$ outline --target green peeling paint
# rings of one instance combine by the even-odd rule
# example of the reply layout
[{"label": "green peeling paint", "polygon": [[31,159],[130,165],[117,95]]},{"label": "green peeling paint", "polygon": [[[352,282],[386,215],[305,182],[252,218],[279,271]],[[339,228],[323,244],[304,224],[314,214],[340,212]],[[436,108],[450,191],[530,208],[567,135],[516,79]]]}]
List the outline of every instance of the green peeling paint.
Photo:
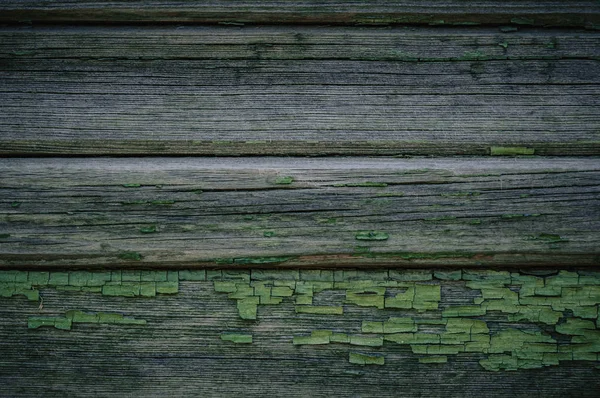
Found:
[{"label": "green peeling paint", "polygon": [[293,183],[294,182],[294,178],[290,176],[283,176],[281,177],[277,177],[274,182],[275,184],[282,185],[288,185]]},{"label": "green peeling paint", "polygon": [[[298,314],[316,315],[312,321],[324,322],[350,313],[357,322],[353,328],[346,330],[315,330],[308,335],[294,336],[293,345],[324,345],[331,344],[380,348],[390,344],[406,345],[425,364],[445,362],[457,354],[482,356],[480,363],[483,368],[492,371],[511,371],[561,365],[564,361],[580,360],[597,363],[600,352],[600,337],[598,313],[600,302],[600,273],[592,271],[578,272],[562,270],[555,274],[540,276],[489,270],[334,270],[263,269],[259,270],[183,270],[179,271],[121,270],[96,272],[0,271],[0,297],[24,296],[37,302],[46,289],[55,289],[70,294],[74,292],[151,299],[158,294],[176,294],[179,290],[179,283],[209,283],[215,290],[235,300],[239,318],[253,322],[258,318],[260,305],[292,305]],[[69,331],[75,324],[108,325],[145,325],[147,321],[126,317],[118,313],[90,312],[71,310],[61,316],[29,316],[27,324],[30,329],[46,327]],[[446,284],[473,291],[472,302],[458,303],[446,300],[443,288]],[[220,338],[231,343],[249,343],[253,335],[225,331]],[[563,238],[553,233],[538,233],[536,239],[551,242]],[[338,291],[325,305],[319,296]],[[354,307],[345,312],[342,305]],[[488,316],[495,321],[488,325]]]},{"label": "green peeling paint", "polygon": [[368,354],[353,352],[349,352],[349,361],[351,364],[364,365],[385,365],[385,359],[382,355],[374,354]]},{"label": "green peeling paint", "polygon": [[151,233],[155,233],[157,232],[157,228],[156,225],[151,225],[149,226],[140,228],[139,232],[146,234]]}]

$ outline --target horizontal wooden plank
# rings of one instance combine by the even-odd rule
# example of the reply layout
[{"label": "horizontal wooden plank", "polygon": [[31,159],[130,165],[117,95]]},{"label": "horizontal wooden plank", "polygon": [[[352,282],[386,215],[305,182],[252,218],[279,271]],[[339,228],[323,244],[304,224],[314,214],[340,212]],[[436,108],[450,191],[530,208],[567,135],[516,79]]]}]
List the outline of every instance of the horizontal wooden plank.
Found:
[{"label": "horizontal wooden plank", "polygon": [[598,3],[592,0],[571,0],[567,2],[555,0],[534,1],[514,0],[499,1],[495,0],[465,1],[457,0],[429,0],[425,2],[414,0],[393,1],[389,0],[357,1],[320,1],[310,0],[298,2],[278,1],[241,1],[216,0],[190,3],[167,0],[113,0],[109,2],[80,0],[76,1],[60,0],[50,2],[35,0],[4,0],[0,6],[0,22],[14,22],[143,23],[153,22],[172,23],[229,23],[254,24],[258,23],[337,24],[451,24],[512,24],[564,26],[596,26],[600,21]]},{"label": "horizontal wooden plank", "polygon": [[87,28],[4,29],[0,31],[0,156],[72,154],[117,155],[402,155],[424,155],[489,154],[492,146],[528,146],[541,155],[597,155],[600,151],[599,119],[600,34],[554,30],[527,30],[507,34],[489,28],[415,28],[411,29],[283,28]]},{"label": "horizontal wooden plank", "polygon": [[244,264],[271,266],[373,266],[416,267],[425,265],[496,266],[587,266],[599,264],[600,230],[599,204],[600,165],[596,158],[487,158],[447,159],[337,158],[329,159],[259,158],[192,158],[0,159],[0,232],[0,266],[5,267],[102,267],[106,266],[153,267],[238,267]]},{"label": "horizontal wooden plank", "polygon": [[[595,397],[600,387],[598,372],[600,347],[597,312],[600,301],[600,272],[538,270],[535,275],[523,272],[427,269],[418,272],[383,269],[372,271],[281,270],[268,272],[244,269],[237,272],[144,271],[84,272],[0,272],[0,351],[0,379],[3,395],[12,397],[165,396],[247,396],[328,397],[333,396],[426,397],[529,397],[533,393],[545,397]],[[136,285],[150,286],[171,283],[173,290],[133,297],[108,294],[107,287]],[[257,297],[256,319],[242,319],[241,314],[250,315],[243,303],[250,297]],[[410,295],[404,306],[379,308],[376,300],[388,302]],[[41,298],[6,293],[8,287],[23,289],[27,286]],[[342,308],[341,314],[312,314],[305,309]],[[134,282],[151,280],[171,280],[173,282]]]}]

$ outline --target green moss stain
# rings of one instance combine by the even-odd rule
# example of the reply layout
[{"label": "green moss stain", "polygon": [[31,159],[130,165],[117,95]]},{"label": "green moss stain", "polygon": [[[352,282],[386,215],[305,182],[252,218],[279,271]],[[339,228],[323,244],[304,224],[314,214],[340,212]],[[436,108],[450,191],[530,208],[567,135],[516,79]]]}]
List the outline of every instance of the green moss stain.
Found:
[{"label": "green moss stain", "polygon": [[519,147],[504,147],[494,146],[490,148],[490,154],[493,156],[512,156],[531,155],[535,155],[535,148]]}]

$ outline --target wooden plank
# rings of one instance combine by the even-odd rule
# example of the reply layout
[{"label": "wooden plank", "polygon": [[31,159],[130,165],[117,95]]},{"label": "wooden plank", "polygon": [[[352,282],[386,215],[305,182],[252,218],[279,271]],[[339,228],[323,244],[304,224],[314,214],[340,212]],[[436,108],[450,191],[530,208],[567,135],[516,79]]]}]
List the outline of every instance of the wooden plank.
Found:
[{"label": "wooden plank", "polygon": [[181,4],[183,3],[170,0],[144,0],[82,1],[57,0],[50,3],[37,0],[4,0],[0,6],[0,22],[21,22],[132,23],[160,22],[165,23],[217,23],[258,24],[288,23],[309,24],[356,24],[360,25],[399,24],[518,24],[545,26],[584,26],[595,27],[599,22],[600,7],[594,0],[572,0],[567,2],[555,0],[534,1],[504,0],[463,1],[459,0],[429,0],[425,2],[415,0],[393,1],[388,0],[362,1],[317,1],[313,0],[298,2],[280,1],[238,1],[216,0]]},{"label": "wooden plank", "polygon": [[248,28],[86,28],[1,29],[0,33],[0,92],[3,111],[0,115],[0,156],[48,155],[350,155],[488,155],[492,146],[521,146],[533,148],[540,155],[596,155],[600,153],[599,118],[599,33],[553,30],[528,30],[506,34],[492,28],[424,28],[402,29],[292,28],[274,27]]},{"label": "wooden plank", "polygon": [[[104,273],[66,273],[73,289],[65,289],[62,273],[10,273],[0,270],[0,279],[24,279],[40,293],[43,300],[27,300],[24,296],[0,297],[0,379],[3,396],[74,396],[252,396],[327,397],[331,396],[430,397],[530,396],[532,392],[544,397],[595,397],[600,387],[598,376],[599,333],[597,315],[600,272],[538,271],[536,276],[527,273],[462,270],[445,273],[430,269],[416,272],[385,270],[369,271],[277,271],[266,274],[258,270],[240,270],[236,273],[210,272],[206,274],[152,272],[113,272],[114,282],[104,282]],[[136,284],[130,280],[160,277],[174,279],[177,290],[148,297],[128,297],[103,295],[82,284]],[[274,285],[286,285],[293,295],[280,297],[282,303],[258,304],[256,320],[241,318],[237,303],[244,299],[228,298],[227,287],[232,286],[242,292],[244,287],[263,298],[287,292]],[[399,297],[414,288],[416,297],[407,308],[378,308],[351,301],[357,285],[375,292],[364,297]],[[311,304],[297,304],[298,297],[307,298],[309,289],[315,305],[327,308],[343,307],[343,314],[326,315],[297,312],[297,307],[309,308]],[[427,290],[438,293],[429,296],[427,309],[413,308]],[[360,365],[351,361],[356,362],[369,358],[384,364]],[[241,336],[252,336],[252,343],[235,343]],[[487,309],[466,314],[468,309]]]},{"label": "wooden plank", "polygon": [[484,158],[460,159],[342,158],[338,159],[242,158],[0,159],[1,188],[0,259],[1,267],[182,267],[237,267],[241,265],[330,267],[363,266],[417,267],[425,265],[494,266],[598,266],[600,241],[599,195],[600,165],[596,158]]}]

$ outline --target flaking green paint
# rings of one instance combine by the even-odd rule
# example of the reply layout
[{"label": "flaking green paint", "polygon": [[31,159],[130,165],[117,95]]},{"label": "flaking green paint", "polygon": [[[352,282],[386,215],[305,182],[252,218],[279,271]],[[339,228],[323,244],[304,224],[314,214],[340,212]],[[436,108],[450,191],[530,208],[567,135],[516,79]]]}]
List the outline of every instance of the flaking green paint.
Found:
[{"label": "flaking green paint", "polygon": [[[426,363],[461,353],[483,355],[480,365],[490,371],[529,369],[559,365],[564,361],[576,360],[597,362],[600,349],[598,310],[600,303],[600,274],[592,271],[581,272],[563,271],[545,276],[526,275],[514,272],[486,270],[444,270],[409,272],[388,269],[380,271],[342,270],[222,270],[146,271],[130,270],[106,272],[0,271],[0,296],[7,297],[22,295],[37,301],[41,290],[52,289],[130,297],[140,296],[149,299],[158,293],[177,294],[180,281],[214,284],[215,290],[227,294],[236,301],[240,318],[250,321],[257,320],[259,305],[295,304],[296,312],[314,316],[318,319],[345,315],[342,305],[312,305],[314,296],[329,290],[342,290],[346,292],[345,306],[364,306],[368,302],[348,300],[349,296],[384,299],[385,307],[369,302],[374,317],[361,320],[356,327],[363,334],[356,334],[357,330],[315,330],[308,336],[294,336],[294,345],[325,344],[377,347],[393,344],[406,345]],[[126,317],[117,313],[93,313],[75,310],[60,316],[33,316],[28,319],[28,328],[51,327],[67,331],[76,323],[144,325],[145,321]],[[439,280],[462,285],[477,292],[472,304],[445,303]],[[503,319],[511,325],[491,328],[483,317],[494,312],[494,319]],[[559,239],[548,232],[547,240]]]},{"label": "flaking green paint", "polygon": [[294,182],[294,178],[290,176],[280,176],[275,179],[274,183],[280,185],[289,185],[293,183]]}]

